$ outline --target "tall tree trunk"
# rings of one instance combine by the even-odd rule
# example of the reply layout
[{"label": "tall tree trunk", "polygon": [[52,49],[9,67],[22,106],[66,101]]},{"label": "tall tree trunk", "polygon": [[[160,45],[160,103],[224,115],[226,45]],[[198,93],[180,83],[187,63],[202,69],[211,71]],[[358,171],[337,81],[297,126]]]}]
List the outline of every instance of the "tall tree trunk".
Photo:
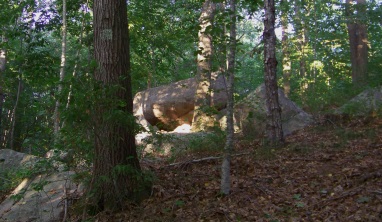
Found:
[{"label": "tall tree trunk", "polygon": [[120,209],[125,201],[129,199],[139,198],[140,192],[141,181],[139,181],[140,171],[140,166],[136,151],[136,147],[134,133],[133,103],[132,98],[130,64],[129,39],[127,13],[127,4],[125,0],[94,0],[94,49],[95,57],[98,67],[95,72],[95,79],[101,82],[101,94],[109,98],[104,98],[99,101],[95,101],[97,105],[95,109],[96,113],[95,140],[95,152],[91,190],[94,203],[99,210],[110,209]]},{"label": "tall tree trunk", "polygon": [[[4,128],[2,124],[3,114],[3,109],[4,95],[3,88],[4,84],[3,73],[5,72],[7,59],[6,56],[6,48],[0,48],[0,149],[6,147],[1,147],[1,146],[3,143],[2,139],[3,137],[3,130]],[[3,36],[2,35],[1,42],[5,43],[7,41],[5,37]]]},{"label": "tall tree trunk", "polygon": [[66,0],[63,0],[62,17],[62,21],[63,23],[62,28],[62,32],[61,53],[60,73],[59,77],[60,81],[57,92],[57,98],[55,106],[54,115],[54,139],[55,143],[57,142],[60,126],[60,116],[59,112],[60,104],[59,97],[62,91],[62,83],[64,79],[65,75],[66,54],[67,34],[67,29],[66,8]]},{"label": "tall tree trunk", "polygon": [[234,95],[233,97],[234,85],[235,62],[236,54],[236,0],[230,0],[230,8],[231,12],[230,19],[230,39],[228,57],[228,65],[227,69],[228,73],[227,96],[227,112],[226,116],[227,118],[226,139],[224,155],[222,166],[222,170],[221,191],[223,194],[228,195],[230,191],[231,187],[230,174],[230,165],[231,155],[234,145],[234,123],[233,119],[234,103]]},{"label": "tall tree trunk", "polygon": [[366,0],[356,0],[357,6],[357,13],[355,13],[353,3],[356,1],[352,0],[346,0],[346,14],[348,18],[347,23],[349,38],[351,58],[352,72],[352,81],[355,86],[359,87],[363,86],[367,84],[368,74],[367,70],[368,58],[368,47],[367,26],[360,16],[365,16],[366,12]]},{"label": "tall tree trunk", "polygon": [[[302,16],[303,18],[302,8],[304,8],[304,2],[300,0],[295,0],[295,9],[294,7],[295,15],[295,24],[294,28],[297,35],[297,44],[298,52],[299,68],[299,72],[300,78],[302,78],[306,77],[306,52],[305,52],[307,41],[307,31]],[[308,83],[305,81],[301,81],[301,85],[300,86],[302,91],[305,91],[308,87]]]},{"label": "tall tree trunk", "polygon": [[199,19],[200,29],[198,34],[199,38],[198,47],[199,52],[197,58],[197,77],[198,85],[196,90],[195,99],[195,105],[192,126],[192,131],[199,131],[208,128],[211,124],[211,118],[205,110],[211,106],[211,102],[210,85],[211,85],[212,59],[213,48],[212,41],[212,37],[209,29],[212,27],[213,20],[215,13],[216,7],[215,3],[211,0],[206,0],[203,5],[201,15]]},{"label": "tall tree trunk", "polygon": [[20,151],[21,151],[21,148],[19,147],[15,147],[15,145],[16,135],[15,137],[17,115],[16,115],[20,99],[22,88],[22,79],[21,70],[19,76],[18,80],[18,84],[16,97],[16,101],[12,111],[10,119],[11,123],[11,125],[9,137],[9,148],[13,150]]},{"label": "tall tree trunk", "polygon": [[284,141],[283,134],[281,119],[281,110],[278,99],[278,91],[276,71],[277,67],[276,52],[276,46],[275,23],[275,9],[274,0],[264,0],[264,6],[265,12],[263,37],[264,41],[264,72],[265,86],[266,96],[267,118],[267,135],[268,139],[272,144],[276,145]]},{"label": "tall tree trunk", "polygon": [[283,54],[282,61],[283,85],[284,91],[286,97],[290,97],[289,96],[291,90],[290,86],[291,68],[291,63],[289,50],[288,43],[288,32],[287,34],[288,26],[288,1],[286,0],[281,0],[280,5],[281,3],[281,9],[282,13],[281,17],[282,39],[282,56]]},{"label": "tall tree trunk", "polygon": [[[82,18],[80,34],[79,39],[79,47],[77,50],[75,58],[75,66],[74,64],[72,75],[73,79],[76,78],[77,74],[77,70],[79,69],[79,66],[80,52],[82,48],[83,36],[84,31],[85,27],[85,19],[86,13],[88,10],[89,6],[87,0],[86,6],[87,7],[83,9],[82,14],[83,17]],[[67,98],[66,109],[68,109],[70,105],[72,94],[73,87],[72,84],[69,87],[69,92]],[[62,127],[64,127],[64,123],[63,122]]]}]

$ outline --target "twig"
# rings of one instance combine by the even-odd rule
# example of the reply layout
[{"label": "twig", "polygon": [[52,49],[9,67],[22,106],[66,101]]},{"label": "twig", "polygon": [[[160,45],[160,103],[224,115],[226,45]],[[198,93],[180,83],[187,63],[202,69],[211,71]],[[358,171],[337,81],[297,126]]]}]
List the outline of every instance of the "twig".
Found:
[{"label": "twig", "polygon": [[66,186],[67,180],[65,182],[64,188],[63,186],[64,192],[64,213],[63,220],[61,221],[65,222],[67,218],[67,214],[68,202],[67,194],[67,190]]},{"label": "twig", "polygon": [[382,191],[372,191],[370,192],[378,195],[382,195]]},{"label": "twig", "polygon": [[323,200],[319,202],[312,206],[314,207],[318,205],[322,204],[321,208],[327,205],[331,201],[336,201],[340,199],[347,198],[345,197],[353,196],[359,192],[362,188],[362,184],[361,186],[354,188],[348,191],[337,197],[330,198],[325,200]]}]

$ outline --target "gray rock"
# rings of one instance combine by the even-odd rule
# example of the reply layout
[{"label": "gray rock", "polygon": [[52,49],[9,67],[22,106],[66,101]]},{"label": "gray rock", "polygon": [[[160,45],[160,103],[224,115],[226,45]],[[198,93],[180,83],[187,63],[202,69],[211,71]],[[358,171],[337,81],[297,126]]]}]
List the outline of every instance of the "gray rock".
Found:
[{"label": "gray rock", "polygon": [[378,87],[380,88],[368,89],[367,89],[362,92],[353,98],[348,102],[342,106],[335,110],[335,114],[346,114],[358,116],[366,116],[371,114],[374,112],[378,113],[382,113],[382,87]]},{"label": "gray rock", "polygon": [[[247,136],[258,137],[264,135],[266,128],[266,108],[265,87],[264,83],[256,89],[256,90],[252,92],[245,98],[234,106],[234,115],[235,125],[243,134]],[[282,90],[279,89],[278,93],[279,95],[279,101],[282,111],[281,115],[283,131],[285,136],[289,135],[295,131],[303,128],[313,124],[314,122],[312,116],[304,111],[300,108],[292,101],[286,97]]]},{"label": "gray rock", "polygon": [[74,195],[78,192],[78,185],[71,182],[71,176],[75,172],[62,172],[49,175],[40,175],[32,179],[25,179],[0,205],[0,221],[19,222],[24,222],[35,221],[44,222],[61,221],[64,215],[65,201],[71,201],[64,198]]},{"label": "gray rock", "polygon": [[[23,222],[38,221],[40,222],[61,221],[64,214],[64,204],[67,196],[68,197],[82,192],[82,187],[81,189],[71,181],[71,176],[75,173],[71,171],[57,172],[51,169],[48,174],[48,166],[44,166],[40,163],[46,163],[43,158],[39,158],[34,156],[7,149],[2,149],[0,152],[0,171],[16,171],[22,168],[28,168],[33,170],[34,174],[31,178],[25,178],[19,185],[0,205],[0,222]],[[37,165],[39,168],[35,169]]]},{"label": "gray rock", "polygon": [[7,149],[0,149],[0,171],[11,170],[17,169],[18,168],[22,166],[31,166],[35,164],[40,158],[36,157],[37,156],[30,155],[23,153],[17,152],[13,150]]}]

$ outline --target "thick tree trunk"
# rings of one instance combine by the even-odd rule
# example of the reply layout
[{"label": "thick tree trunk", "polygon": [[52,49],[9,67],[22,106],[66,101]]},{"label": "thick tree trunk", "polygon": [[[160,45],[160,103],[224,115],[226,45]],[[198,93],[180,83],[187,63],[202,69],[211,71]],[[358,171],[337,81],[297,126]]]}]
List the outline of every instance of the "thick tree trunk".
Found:
[{"label": "thick tree trunk", "polygon": [[367,84],[368,74],[367,70],[368,58],[368,46],[367,27],[365,23],[358,17],[365,16],[366,11],[365,7],[366,1],[364,0],[356,0],[357,4],[357,13],[356,15],[352,7],[354,0],[346,0],[346,12],[348,19],[347,23],[349,38],[351,58],[352,70],[352,81],[355,86],[363,86]]},{"label": "thick tree trunk", "polygon": [[282,143],[284,139],[283,134],[281,119],[281,110],[278,99],[278,91],[276,71],[277,66],[276,53],[276,46],[275,23],[275,9],[274,0],[265,0],[264,3],[265,12],[264,25],[264,31],[263,35],[264,43],[264,72],[266,95],[267,117],[267,136],[270,143],[275,144]]},{"label": "thick tree trunk", "polygon": [[203,5],[201,15],[199,19],[200,26],[199,35],[198,33],[199,39],[198,48],[199,52],[197,58],[197,78],[198,84],[195,96],[195,103],[194,114],[192,123],[192,127],[193,131],[199,131],[207,128],[213,124],[213,120],[211,118],[205,110],[211,106],[211,91],[210,93],[211,78],[212,66],[211,64],[213,49],[211,32],[209,30],[212,26],[214,16],[216,8],[215,3],[211,0],[206,0]]},{"label": "thick tree trunk", "polygon": [[132,117],[133,107],[131,87],[129,43],[129,39],[127,15],[127,5],[125,0],[94,0],[94,52],[98,67],[95,72],[95,79],[101,82],[101,94],[109,98],[103,98],[99,101],[95,101],[97,104],[96,110],[95,143],[95,152],[92,183],[91,188],[95,203],[100,210],[109,209],[120,209],[125,201],[129,199],[139,198],[141,182],[139,182],[140,170],[139,162],[137,157],[134,133],[134,120]]},{"label": "thick tree trunk", "polygon": [[233,118],[234,106],[234,96],[233,98],[234,85],[235,61],[236,55],[236,0],[230,0],[230,7],[231,11],[230,22],[230,40],[228,56],[228,68],[227,66],[228,74],[227,95],[228,99],[227,104],[227,120],[226,137],[225,152],[222,165],[222,170],[221,191],[223,194],[228,195],[230,191],[231,187],[230,174],[230,163],[231,155],[234,145],[234,122]]},{"label": "thick tree trunk", "polygon": [[287,19],[288,13],[288,1],[286,0],[281,0],[281,7],[282,13],[281,17],[282,33],[282,56],[283,54],[282,62],[283,82],[283,87],[285,96],[288,98],[291,90],[290,86],[291,68],[291,63],[288,46],[288,32],[287,34],[288,26],[288,17]]}]

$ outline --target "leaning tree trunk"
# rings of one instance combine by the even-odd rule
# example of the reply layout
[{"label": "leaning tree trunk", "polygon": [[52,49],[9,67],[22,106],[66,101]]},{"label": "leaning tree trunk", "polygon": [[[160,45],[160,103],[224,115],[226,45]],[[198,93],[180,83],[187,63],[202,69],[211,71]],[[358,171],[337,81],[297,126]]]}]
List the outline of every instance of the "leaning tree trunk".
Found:
[{"label": "leaning tree trunk", "polygon": [[228,73],[227,95],[228,99],[227,104],[227,118],[226,141],[224,155],[222,166],[222,170],[221,191],[223,194],[228,195],[230,191],[231,187],[230,174],[230,165],[231,155],[234,145],[234,122],[233,118],[234,106],[234,95],[233,97],[234,86],[235,60],[236,54],[236,0],[230,0],[230,8],[231,12],[230,19],[230,39],[228,57],[228,65],[227,69]]},{"label": "leaning tree trunk", "polygon": [[127,15],[127,4],[125,0],[94,0],[94,49],[95,59],[98,66],[95,72],[95,79],[101,82],[96,88],[99,88],[95,110],[95,148],[93,170],[93,176],[91,186],[91,190],[93,198],[93,202],[99,210],[112,209],[120,209],[128,199],[138,198],[140,182],[139,183],[140,167],[136,151],[134,132],[133,104],[132,99],[130,66],[129,43],[129,39]]},{"label": "leaning tree trunk", "polygon": [[265,0],[264,3],[265,12],[263,37],[264,43],[264,73],[266,96],[267,118],[267,136],[269,141],[273,144],[278,144],[283,142],[283,135],[281,119],[281,110],[278,99],[278,91],[276,71],[277,66],[276,53],[276,45],[275,24],[275,9],[274,0]]},{"label": "leaning tree trunk", "polygon": [[11,124],[10,128],[9,141],[9,148],[13,150],[20,151],[21,153],[21,147],[15,147],[15,140],[17,139],[16,132],[16,123],[18,116],[16,115],[20,99],[21,93],[23,89],[23,87],[21,71],[19,71],[18,84],[16,98],[15,104],[12,110],[11,116],[10,118]]},{"label": "leaning tree trunk", "polygon": [[367,27],[365,23],[360,16],[365,16],[366,10],[366,0],[356,0],[357,4],[357,14],[355,14],[353,7],[353,0],[346,0],[346,12],[348,19],[347,23],[349,38],[351,58],[352,72],[352,81],[355,86],[362,86],[366,85],[368,77],[367,67],[368,61],[368,46]]},{"label": "leaning tree trunk", "polygon": [[197,58],[197,77],[198,85],[196,90],[195,99],[194,116],[193,114],[192,129],[194,131],[199,131],[208,128],[208,126],[211,126],[211,121],[213,122],[210,117],[206,111],[211,105],[211,96],[210,91],[212,66],[211,63],[213,50],[212,41],[212,36],[208,28],[212,27],[213,20],[216,8],[215,3],[211,0],[206,0],[203,5],[201,15],[199,19],[200,26],[199,35],[198,33],[199,39],[198,48],[199,52]]}]

